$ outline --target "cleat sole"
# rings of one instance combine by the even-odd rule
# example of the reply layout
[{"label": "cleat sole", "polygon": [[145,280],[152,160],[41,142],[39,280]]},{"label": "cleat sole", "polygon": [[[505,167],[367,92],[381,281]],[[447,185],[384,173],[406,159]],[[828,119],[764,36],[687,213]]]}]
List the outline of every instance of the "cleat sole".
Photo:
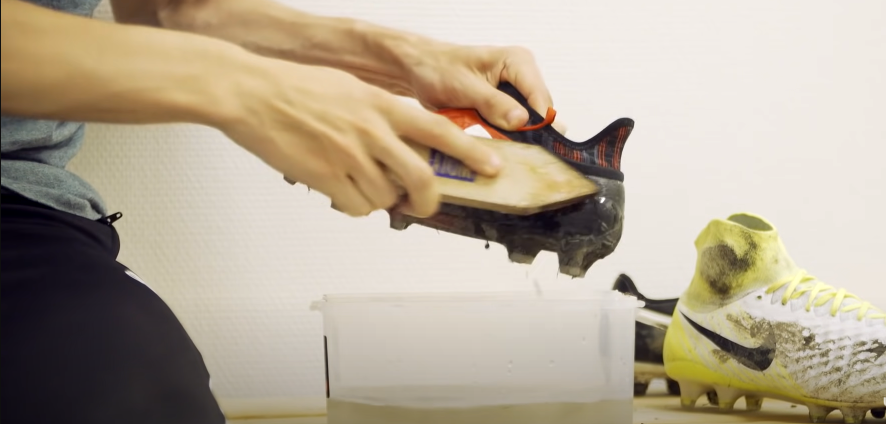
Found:
[{"label": "cleat sole", "polygon": [[[686,362],[669,363],[667,367],[669,378],[673,378],[678,382],[681,392],[681,408],[693,408],[701,395],[706,395],[710,404],[721,408],[735,403],[736,396],[744,396],[748,410],[759,410],[764,398],[772,398],[788,402],[804,404],[809,410],[809,420],[813,423],[825,422],[829,414],[835,410],[841,410],[844,424],[862,424],[869,409],[873,415],[875,410],[880,414],[886,413],[886,409],[874,404],[853,404],[815,399],[776,393],[745,386],[742,382],[733,380],[727,377],[711,371],[698,364]],[[699,381],[700,377],[708,381]]]},{"label": "cleat sole", "polygon": [[624,188],[622,182],[589,176],[601,190],[596,196],[581,203],[570,205],[559,209],[526,216],[508,214],[447,204],[442,204],[438,213],[428,218],[418,218],[390,210],[390,228],[401,231],[413,224],[441,231],[502,245],[507,249],[509,258],[513,263],[530,264],[541,251],[557,253],[560,273],[577,278],[583,278],[592,265],[611,254],[620,242],[624,217]]}]

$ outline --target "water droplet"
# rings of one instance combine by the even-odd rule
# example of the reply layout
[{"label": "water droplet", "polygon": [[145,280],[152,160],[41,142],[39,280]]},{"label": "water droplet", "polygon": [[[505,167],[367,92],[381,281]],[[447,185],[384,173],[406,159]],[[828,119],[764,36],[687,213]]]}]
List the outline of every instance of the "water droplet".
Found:
[{"label": "water droplet", "polygon": [[586,344],[587,343],[587,339],[586,337],[582,337],[582,341],[581,339],[582,344]]},{"label": "water droplet", "polygon": [[487,240],[485,244],[485,249],[490,249],[490,244]]},{"label": "water droplet", "polygon": [[554,360],[550,360],[549,363],[549,367],[553,367],[555,366],[555,362]]}]

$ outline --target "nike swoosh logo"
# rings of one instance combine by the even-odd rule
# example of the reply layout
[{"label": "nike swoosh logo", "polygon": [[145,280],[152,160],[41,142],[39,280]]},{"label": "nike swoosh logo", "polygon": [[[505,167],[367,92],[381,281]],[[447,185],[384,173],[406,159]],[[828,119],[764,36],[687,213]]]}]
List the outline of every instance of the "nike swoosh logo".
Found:
[{"label": "nike swoosh logo", "polygon": [[700,325],[681,312],[682,315],[696,331],[712,342],[716,346],[742,365],[756,371],[762,372],[770,367],[774,361],[776,349],[776,340],[771,328],[768,328],[764,341],[760,346],[753,348],[746,347],[724,337]]}]

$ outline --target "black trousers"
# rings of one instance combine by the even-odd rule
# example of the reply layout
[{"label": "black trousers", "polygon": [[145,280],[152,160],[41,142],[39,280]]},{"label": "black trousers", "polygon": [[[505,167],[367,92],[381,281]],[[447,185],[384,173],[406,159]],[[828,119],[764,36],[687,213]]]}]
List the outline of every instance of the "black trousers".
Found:
[{"label": "black trousers", "polygon": [[4,189],[2,195],[0,284],[2,308],[0,335],[2,401],[0,420],[5,424],[143,424],[223,424],[225,419],[209,387],[209,375],[200,353],[172,311],[151,289],[136,279],[131,271],[116,261],[120,246],[118,234],[109,221],[93,221],[45,207]]}]

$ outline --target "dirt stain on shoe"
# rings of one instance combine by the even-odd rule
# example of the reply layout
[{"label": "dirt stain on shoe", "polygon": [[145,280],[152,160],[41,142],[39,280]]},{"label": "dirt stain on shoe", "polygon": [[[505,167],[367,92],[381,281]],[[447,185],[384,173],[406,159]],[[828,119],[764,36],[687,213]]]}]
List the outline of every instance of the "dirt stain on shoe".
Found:
[{"label": "dirt stain on shoe", "polygon": [[[878,341],[869,342],[850,342],[848,337],[820,342],[813,335],[813,329],[795,323],[775,322],[763,319],[756,319],[745,313],[733,315],[727,315],[727,319],[736,329],[749,335],[752,340],[765,336],[767,328],[771,328],[775,343],[776,359],[797,382],[808,389],[806,395],[814,398],[831,399],[839,392],[843,397],[838,401],[858,403],[870,402],[877,399],[875,395],[886,390],[886,375],[875,371],[883,366],[875,363],[882,354],[886,353],[886,345]],[[722,362],[722,355],[713,351],[713,357]]]},{"label": "dirt stain on shoe", "polygon": [[731,360],[732,358],[729,354],[724,351],[719,349],[716,349],[712,351],[712,355],[715,359],[719,361],[720,364],[724,364]]},{"label": "dirt stain on shoe", "polygon": [[745,234],[743,237],[748,246],[744,253],[739,255],[732,246],[722,243],[704,249],[698,262],[703,265],[700,270],[701,276],[709,285],[712,290],[722,298],[728,298],[735,291],[737,283],[742,275],[752,268],[757,258],[759,247],[755,240],[749,235]]},{"label": "dirt stain on shoe", "polygon": [[[860,352],[872,354],[871,363],[877,360],[886,353],[886,345],[881,341],[874,341],[868,346],[860,350]],[[858,346],[858,344],[855,345]]]},{"label": "dirt stain on shoe", "polygon": [[771,364],[776,353],[777,341],[777,332],[771,322],[766,320],[754,320],[746,313],[739,316],[730,314],[725,317],[728,321],[749,335],[751,339],[757,340],[756,347],[745,352],[749,356],[742,356],[733,354],[731,358],[751,369],[761,371],[769,366],[765,363]]}]

